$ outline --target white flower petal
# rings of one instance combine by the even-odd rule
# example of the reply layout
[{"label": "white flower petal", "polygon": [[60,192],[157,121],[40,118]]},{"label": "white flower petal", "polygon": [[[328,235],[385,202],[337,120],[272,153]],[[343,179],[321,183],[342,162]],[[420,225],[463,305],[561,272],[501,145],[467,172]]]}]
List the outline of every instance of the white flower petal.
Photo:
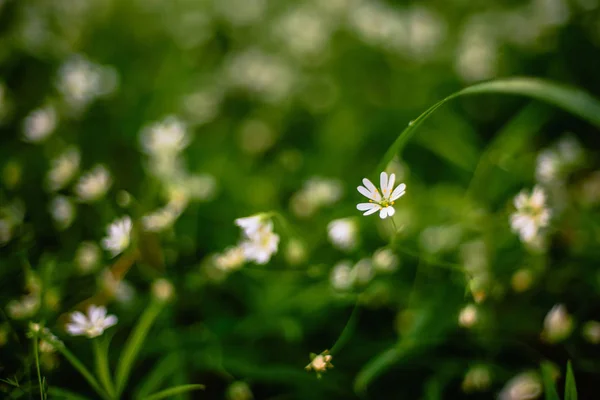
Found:
[{"label": "white flower petal", "polygon": [[86,316],[82,313],[78,311],[76,311],[71,314],[71,321],[75,324],[83,325],[87,324],[88,321]]},{"label": "white flower petal", "polygon": [[381,219],[385,219],[388,215],[388,207],[387,207],[380,209],[380,217]]},{"label": "white flower petal", "polygon": [[114,315],[108,315],[104,320],[104,324],[103,324],[105,329],[115,325],[118,321],[117,317]]},{"label": "white flower petal", "polygon": [[360,203],[358,204],[357,205],[357,209],[361,211],[365,211],[370,210],[373,208],[379,208],[379,206],[377,204],[373,203]]},{"label": "white flower petal", "polygon": [[362,183],[363,181],[364,186],[372,193],[376,192],[377,190],[376,186],[367,178],[363,178]]},{"label": "white flower petal", "polygon": [[389,193],[387,192],[388,184],[388,176],[386,172],[381,172],[380,177],[380,187],[383,193],[383,197],[386,198],[388,197]]},{"label": "white flower petal", "polygon": [[403,183],[399,185],[398,186],[392,193],[390,197],[390,201],[394,201],[396,200],[405,194],[406,185]]},{"label": "white flower petal", "polygon": [[396,178],[394,173],[390,174],[387,187],[387,193],[390,194],[389,198],[390,197],[391,197],[392,190],[393,190],[395,182],[395,178]]},{"label": "white flower petal", "polygon": [[67,324],[66,327],[67,332],[73,336],[82,335],[85,333],[85,327],[81,325],[75,324]]},{"label": "white flower petal", "polygon": [[395,213],[395,211],[394,207],[390,206],[386,207],[387,209],[388,216],[392,217]]},{"label": "white flower petal", "polygon": [[373,197],[373,194],[369,190],[362,186],[358,186],[357,189],[362,195],[370,199],[374,198]]},{"label": "white flower petal", "polygon": [[362,214],[365,216],[367,216],[373,214],[379,210],[380,210],[380,206],[376,205],[374,205],[374,207]]}]

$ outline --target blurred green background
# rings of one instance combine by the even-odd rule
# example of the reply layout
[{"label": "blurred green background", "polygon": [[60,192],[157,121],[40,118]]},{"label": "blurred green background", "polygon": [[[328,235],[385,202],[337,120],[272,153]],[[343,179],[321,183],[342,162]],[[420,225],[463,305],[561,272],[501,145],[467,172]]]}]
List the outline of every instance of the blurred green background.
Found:
[{"label": "blurred green background", "polygon": [[[417,1],[319,0],[286,1],[250,0],[0,0],[0,378],[19,377],[22,389],[0,382],[1,396],[39,396],[30,344],[25,335],[27,321],[43,321],[85,362],[92,365],[88,341],[65,335],[60,317],[101,290],[108,310],[120,318],[111,343],[111,362],[116,362],[129,332],[150,298],[150,281],[165,276],[175,286],[175,295],[147,338],[125,398],[150,381],[158,388],[187,383],[205,383],[206,390],[179,398],[234,399],[350,399],[362,390],[364,398],[449,399],[526,399],[542,397],[539,367],[544,360],[554,364],[559,388],[563,385],[566,360],[572,360],[581,399],[595,399],[600,368],[600,310],[597,305],[600,292],[600,179],[597,128],[558,109],[522,98],[494,95],[459,98],[435,112],[388,168],[408,190],[396,204],[396,236],[389,220],[361,216],[355,205],[363,201],[356,189],[364,176],[378,183],[377,164],[401,131],[432,104],[474,82],[509,76],[536,76],[575,86],[600,97],[600,3],[596,0],[447,0]],[[274,210],[275,230],[282,238],[269,264],[224,268],[214,259],[240,240],[235,218]],[[510,229],[514,196],[539,184],[547,191],[553,218],[542,243],[527,247]],[[94,397],[86,382],[56,353],[43,354],[42,372],[49,384]],[[135,235],[128,254],[114,258],[100,246],[109,224],[124,215],[132,216]],[[110,175],[107,191],[91,201],[82,200],[79,178],[100,164]],[[304,370],[311,354],[331,349],[344,332],[331,361],[335,366],[319,379]],[[556,303],[566,305],[570,330],[556,340],[548,340],[548,313]],[[351,217],[349,239],[341,245],[327,235],[329,222]],[[148,143],[149,131],[183,132],[184,141]],[[366,266],[366,276],[347,285],[336,280],[360,261]],[[506,392],[511,379],[529,371],[527,393]],[[107,268],[118,269],[118,260],[128,265],[122,281],[107,278]],[[564,157],[549,174],[544,174],[544,156]]]}]

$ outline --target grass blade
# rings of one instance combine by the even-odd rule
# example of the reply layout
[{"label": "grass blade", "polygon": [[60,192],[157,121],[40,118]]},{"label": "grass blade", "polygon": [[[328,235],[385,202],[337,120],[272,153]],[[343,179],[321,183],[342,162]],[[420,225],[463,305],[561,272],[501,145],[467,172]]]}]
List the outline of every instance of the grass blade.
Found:
[{"label": "grass blade", "polygon": [[99,394],[101,398],[105,399],[109,399],[107,394],[100,385],[96,379],[93,375],[76,356],[74,356],[65,346],[61,346],[57,348],[61,353],[69,362],[88,382],[93,389]]},{"label": "grass blade", "polygon": [[73,400],[90,400],[89,398],[67,390],[62,388],[54,387],[49,387],[48,392],[51,396],[52,399]]},{"label": "grass blade", "polygon": [[486,94],[508,94],[525,96],[551,104],[580,117],[594,125],[600,128],[600,102],[586,92],[579,89],[540,79],[530,78],[509,78],[481,83],[468,87],[449,96],[432,106],[413,121],[403,131],[389,148],[382,159],[376,172],[383,171],[395,155],[401,151],[420,125],[438,108],[454,98],[465,95]]},{"label": "grass blade", "polygon": [[109,396],[112,398],[114,397],[114,385],[111,378],[108,357],[108,340],[102,340],[96,337],[93,341],[93,345],[95,357],[96,365],[96,372],[98,376],[100,381],[104,387]]},{"label": "grass blade", "polygon": [[121,354],[116,370],[115,383],[116,381],[116,397],[120,396],[126,385],[131,370],[144,341],[153,323],[160,312],[164,303],[156,299],[152,299],[150,303],[138,321],[138,323],[129,337]]},{"label": "grass blade", "polygon": [[565,386],[565,391],[564,400],[577,400],[578,398],[575,379],[574,376],[571,363],[572,362],[568,361],[567,366],[567,372]]},{"label": "grass blade", "polygon": [[155,365],[152,371],[145,376],[139,386],[135,398],[140,399],[147,397],[152,392],[158,390],[165,380],[171,376],[174,372],[180,359],[178,354],[173,353],[166,356]]},{"label": "grass blade", "polygon": [[541,365],[541,369],[543,384],[544,388],[545,400],[560,400],[555,384],[553,377],[553,369],[552,365],[548,362],[543,362]]},{"label": "grass blade", "polygon": [[166,398],[191,391],[198,390],[204,390],[205,386],[200,384],[190,384],[186,385],[183,385],[170,388],[164,390],[149,396],[144,399],[146,400],[157,400]]}]

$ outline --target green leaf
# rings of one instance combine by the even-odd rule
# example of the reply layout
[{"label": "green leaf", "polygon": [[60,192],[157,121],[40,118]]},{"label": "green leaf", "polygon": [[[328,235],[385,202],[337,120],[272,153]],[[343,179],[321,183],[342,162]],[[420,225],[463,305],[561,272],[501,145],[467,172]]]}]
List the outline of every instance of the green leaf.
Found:
[{"label": "green leaf", "polygon": [[553,371],[554,369],[551,363],[547,362],[543,362],[541,365],[541,370],[544,389],[545,396],[545,400],[560,400],[553,378]]},{"label": "green leaf", "polygon": [[89,400],[89,398],[70,391],[62,388],[54,387],[49,387],[48,392],[51,396],[52,399],[61,400]]},{"label": "green leaf", "polygon": [[430,107],[416,119],[409,124],[390,147],[382,159],[376,172],[383,171],[394,156],[401,152],[408,141],[414,134],[419,126],[437,109],[452,99],[465,95],[486,94],[509,94],[525,96],[551,104],[580,117],[600,128],[600,102],[589,94],[579,89],[540,79],[530,78],[508,78],[476,84],[451,95]]},{"label": "green leaf", "polygon": [[115,383],[116,381],[116,396],[119,397],[126,385],[132,368],[143,343],[153,323],[160,312],[164,303],[152,298],[149,305],[139,319],[137,324],[128,339],[121,354],[116,370]]},{"label": "green leaf", "polygon": [[183,385],[170,388],[164,390],[149,396],[144,399],[147,400],[157,400],[161,399],[166,398],[191,391],[198,390],[204,390],[206,386],[199,384],[189,384],[187,385]]},{"label": "green leaf", "polygon": [[173,353],[162,358],[144,378],[138,387],[136,398],[144,398],[152,392],[157,390],[165,381],[168,378],[174,373],[178,364],[181,360],[178,354]]},{"label": "green leaf", "polygon": [[57,349],[69,362],[88,382],[93,389],[99,394],[101,398],[105,399],[109,398],[106,393],[92,374],[77,357],[70,352],[65,346],[59,346]]},{"label": "green leaf", "polygon": [[109,342],[106,338],[102,339],[98,338],[93,339],[93,343],[96,365],[96,372],[104,388],[111,398],[114,397],[114,385],[111,378],[110,372],[110,368],[108,360],[108,348]]},{"label": "green leaf", "polygon": [[567,367],[567,372],[565,386],[565,391],[564,400],[577,400],[578,396],[577,393],[576,384],[572,368],[571,362],[568,360]]}]

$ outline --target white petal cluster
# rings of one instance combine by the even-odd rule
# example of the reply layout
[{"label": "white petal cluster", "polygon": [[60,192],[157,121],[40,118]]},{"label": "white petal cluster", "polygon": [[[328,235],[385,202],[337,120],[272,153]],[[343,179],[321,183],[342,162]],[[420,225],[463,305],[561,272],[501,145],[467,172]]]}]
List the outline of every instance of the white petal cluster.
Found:
[{"label": "white petal cluster", "polygon": [[227,272],[233,271],[238,269],[245,263],[246,259],[244,249],[241,247],[229,247],[223,252],[214,256],[214,261],[215,265],[218,269],[222,271]]},{"label": "white petal cluster", "polygon": [[102,165],[98,165],[86,173],[80,178],[75,187],[75,192],[80,200],[83,202],[92,202],[98,200],[104,196],[112,184],[111,176],[107,168]]},{"label": "white petal cluster", "polygon": [[541,229],[547,227],[550,221],[551,212],[546,206],[546,193],[536,185],[529,196],[526,191],[522,191],[514,198],[514,203],[516,210],[510,217],[510,221],[512,230],[519,234],[522,242],[527,243],[533,243],[537,239]]},{"label": "white petal cluster", "polygon": [[86,273],[91,272],[97,267],[101,257],[101,251],[98,245],[94,242],[88,241],[83,241],[79,246],[76,251],[75,256],[75,264],[81,273]]},{"label": "white petal cluster", "polygon": [[354,266],[351,262],[344,260],[336,264],[331,271],[330,276],[330,283],[333,288],[338,291],[346,291],[356,287],[365,286],[372,280],[375,275],[375,271],[371,259],[367,258],[359,260]]},{"label": "white petal cluster", "polygon": [[369,215],[379,211],[380,218],[384,219],[395,215],[394,202],[405,194],[406,186],[403,182],[394,189],[395,179],[395,174],[392,173],[389,177],[385,171],[380,174],[380,181],[381,193],[369,179],[365,178],[363,180],[364,186],[358,186],[357,189],[361,194],[369,199],[369,203],[358,203],[357,210],[364,211],[364,215]]},{"label": "white petal cluster", "polygon": [[66,196],[58,195],[52,199],[50,203],[49,208],[50,213],[53,218],[57,228],[61,230],[68,228],[72,223],[75,217],[75,207],[72,201]]},{"label": "white petal cluster", "polygon": [[533,400],[538,398],[542,393],[543,389],[541,380],[538,374],[534,372],[524,372],[514,377],[505,384],[498,397],[499,400]]},{"label": "white petal cluster", "polygon": [[115,325],[118,321],[117,317],[113,315],[107,315],[107,311],[105,307],[101,306],[90,305],[86,315],[79,311],[73,312],[70,316],[70,322],[65,326],[68,333],[74,336],[85,336],[89,338],[93,338],[102,335],[107,328]]},{"label": "white petal cluster", "polygon": [[142,148],[148,155],[159,158],[166,157],[175,156],[188,146],[190,141],[186,125],[178,117],[171,115],[158,122],[153,123],[141,132],[140,137]]},{"label": "white petal cluster", "polygon": [[40,143],[49,137],[55,130],[58,120],[57,112],[53,106],[49,105],[32,111],[23,121],[23,139],[28,142],[35,143]]},{"label": "white petal cluster", "polygon": [[544,339],[551,343],[559,342],[567,338],[571,334],[573,327],[573,318],[568,313],[564,304],[557,304],[548,312],[544,320],[544,329],[542,335]]},{"label": "white petal cluster", "polygon": [[341,250],[348,251],[353,249],[356,247],[357,241],[358,227],[353,218],[344,218],[331,221],[327,226],[329,241],[336,247]]},{"label": "white petal cluster", "polygon": [[68,184],[78,171],[80,163],[80,153],[78,149],[74,147],[71,147],[51,162],[51,166],[46,179],[47,188],[51,191],[56,191],[61,189]]},{"label": "white petal cluster", "polygon": [[548,185],[561,182],[565,179],[567,175],[581,165],[585,158],[584,150],[578,140],[572,135],[566,135],[552,146],[541,151],[537,157],[536,170],[536,178],[540,183]]},{"label": "white petal cluster", "polygon": [[102,245],[104,249],[110,252],[113,257],[123,252],[129,246],[132,227],[132,222],[130,216],[126,216],[116,220],[107,227],[107,236],[102,241]]},{"label": "white petal cluster", "polygon": [[309,217],[316,213],[320,208],[332,205],[339,201],[343,193],[342,183],[338,180],[319,177],[312,177],[306,181],[301,189],[293,195],[290,201],[291,210],[299,217]]},{"label": "white petal cluster", "polygon": [[270,219],[263,215],[257,215],[248,217],[236,219],[235,222],[243,231],[243,239],[239,246],[243,251],[246,261],[252,261],[258,264],[264,264],[268,263],[272,256],[277,252],[280,239],[279,235],[273,232],[273,223]]}]

